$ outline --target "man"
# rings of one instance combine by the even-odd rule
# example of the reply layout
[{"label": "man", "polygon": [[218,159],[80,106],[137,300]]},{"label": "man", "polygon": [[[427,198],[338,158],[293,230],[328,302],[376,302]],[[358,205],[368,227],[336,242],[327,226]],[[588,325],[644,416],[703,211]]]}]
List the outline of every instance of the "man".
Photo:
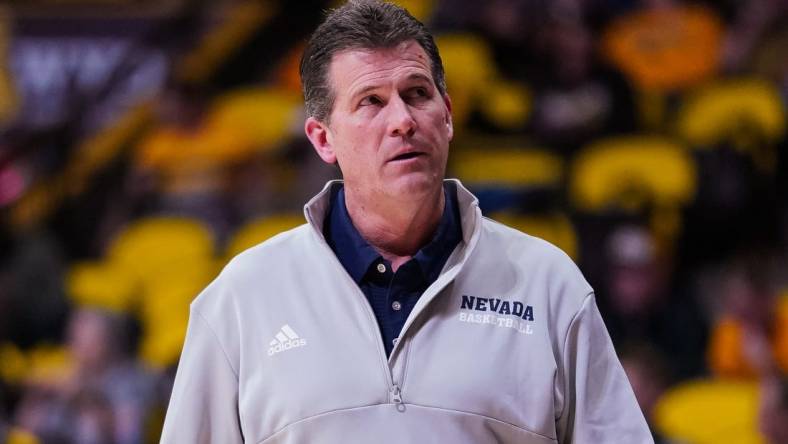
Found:
[{"label": "man", "polygon": [[332,182],[304,208],[308,223],[238,255],[192,305],[190,324],[164,429],[162,442],[347,443],[439,442],[444,443],[640,443],[653,442],[596,308],[592,291],[572,262],[554,246],[482,218],[475,198],[456,181],[443,181],[452,134],[451,106],[437,49],[425,27],[399,7],[375,1],[356,1],[334,10],[312,36],[303,56],[301,70],[307,109],[306,134],[323,160],[339,165],[345,182]]}]

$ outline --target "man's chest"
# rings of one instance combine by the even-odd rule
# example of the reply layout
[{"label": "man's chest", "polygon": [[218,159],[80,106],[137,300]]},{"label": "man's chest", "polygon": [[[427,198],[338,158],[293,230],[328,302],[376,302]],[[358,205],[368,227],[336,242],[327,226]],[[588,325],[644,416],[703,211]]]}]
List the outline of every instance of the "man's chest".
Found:
[{"label": "man's chest", "polygon": [[554,387],[556,364],[544,313],[535,289],[523,288],[499,292],[480,287],[477,281],[461,276],[449,282],[439,282],[428,290],[411,313],[390,358],[386,356],[376,318],[366,296],[349,279],[344,283],[323,280],[318,277],[314,279],[285,279],[274,287],[280,296],[250,307],[241,314],[241,358],[239,376],[239,406],[244,427],[254,439],[305,427],[332,411],[334,415],[357,414],[359,409],[390,407],[387,414],[395,415],[412,414],[416,407],[437,409],[449,416],[461,414],[471,421],[496,421],[508,424],[518,432],[532,432],[549,437],[554,436]]}]

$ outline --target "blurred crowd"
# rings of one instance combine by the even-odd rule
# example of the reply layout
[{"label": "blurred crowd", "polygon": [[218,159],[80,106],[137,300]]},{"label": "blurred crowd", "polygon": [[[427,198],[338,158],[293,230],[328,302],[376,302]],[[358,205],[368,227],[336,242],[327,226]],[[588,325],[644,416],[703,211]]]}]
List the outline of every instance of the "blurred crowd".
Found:
[{"label": "blurred crowd", "polygon": [[[433,30],[444,61],[455,126],[448,176],[460,178],[479,198],[488,216],[557,244],[576,261],[593,287],[610,335],[658,443],[788,443],[788,136],[788,3],[783,0],[711,1],[645,0],[399,0]],[[300,208],[327,180],[341,177],[337,168],[322,164],[304,137],[298,62],[303,43],[332,1],[167,1],[154,8],[144,1],[45,1],[6,3],[0,15],[0,443],[157,443],[188,318],[188,304],[234,254],[303,221]]]}]

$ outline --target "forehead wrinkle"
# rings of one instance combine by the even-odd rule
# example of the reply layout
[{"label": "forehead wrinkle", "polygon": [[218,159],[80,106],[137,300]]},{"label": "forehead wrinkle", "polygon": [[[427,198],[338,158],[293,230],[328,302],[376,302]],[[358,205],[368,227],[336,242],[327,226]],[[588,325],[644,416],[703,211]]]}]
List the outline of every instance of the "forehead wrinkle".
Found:
[{"label": "forehead wrinkle", "polygon": [[[392,48],[372,49],[352,49],[340,52],[333,57],[329,72],[331,84],[336,88],[338,83],[337,70],[343,65],[360,65],[362,72],[350,80],[345,90],[351,91],[351,96],[355,96],[360,92],[380,87],[389,81],[376,82],[376,78],[387,79],[392,77],[398,81],[397,75],[392,75],[393,71],[408,70],[418,71],[409,73],[406,78],[422,77],[426,80],[434,83],[431,74],[431,69],[424,51],[415,41],[411,44]],[[364,72],[363,66],[382,65],[371,71]],[[372,82],[371,85],[361,87],[359,91],[354,91],[357,85]],[[343,63],[336,63],[342,58],[347,58]],[[413,46],[413,50],[407,50]]]},{"label": "forehead wrinkle", "polygon": [[[348,89],[350,92],[349,97],[354,97],[367,92],[379,89],[384,88],[390,85],[395,85],[403,80],[413,81],[418,79],[431,82],[431,77],[427,74],[420,71],[425,71],[425,68],[417,64],[408,64],[404,66],[400,64],[393,66],[375,70],[371,72],[362,73],[357,77],[351,80]],[[405,75],[398,74],[404,71]]]}]

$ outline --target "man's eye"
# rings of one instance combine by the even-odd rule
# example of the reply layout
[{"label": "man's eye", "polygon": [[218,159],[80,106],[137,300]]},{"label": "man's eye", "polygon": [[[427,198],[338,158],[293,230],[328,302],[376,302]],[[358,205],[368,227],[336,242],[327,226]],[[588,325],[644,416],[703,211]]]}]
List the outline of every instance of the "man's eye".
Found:
[{"label": "man's eye", "polygon": [[409,94],[411,98],[424,98],[429,96],[429,93],[427,89],[423,87],[418,87],[410,90]]},{"label": "man's eye", "polygon": [[365,106],[372,105],[378,105],[382,103],[382,101],[376,96],[370,96],[363,98],[359,105]]}]

